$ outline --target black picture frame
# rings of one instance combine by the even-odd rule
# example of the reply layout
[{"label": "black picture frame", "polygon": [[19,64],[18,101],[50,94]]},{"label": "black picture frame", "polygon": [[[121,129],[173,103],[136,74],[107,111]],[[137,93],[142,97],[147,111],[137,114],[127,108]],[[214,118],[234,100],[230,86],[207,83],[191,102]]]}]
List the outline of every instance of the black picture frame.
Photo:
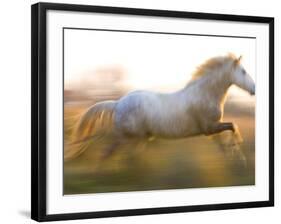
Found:
[{"label": "black picture frame", "polygon": [[[32,80],[31,87],[32,102],[31,109],[32,133],[31,178],[31,218],[38,221],[46,221],[78,219],[140,215],[170,213],[215,210],[245,208],[274,206],[274,18],[268,17],[263,17],[219,14],[186,12],[180,11],[171,11],[144,9],[111,7],[81,5],[65,4],[43,3],[32,4],[31,23],[31,39],[32,43],[31,48],[31,60],[32,58],[31,71]],[[203,205],[188,206],[166,207],[108,211],[61,214],[48,215],[46,212],[46,131],[47,124],[46,103],[46,39],[46,12],[49,10],[57,10],[81,12],[94,13],[96,12],[103,13],[148,16],[178,18],[185,18],[242,22],[264,23],[269,25],[269,96],[269,134],[269,200],[265,201]]]}]

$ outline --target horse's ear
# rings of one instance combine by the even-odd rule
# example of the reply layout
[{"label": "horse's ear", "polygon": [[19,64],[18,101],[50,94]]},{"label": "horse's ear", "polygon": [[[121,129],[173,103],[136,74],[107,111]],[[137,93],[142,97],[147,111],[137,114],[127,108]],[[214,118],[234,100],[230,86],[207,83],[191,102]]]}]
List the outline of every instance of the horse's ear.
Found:
[{"label": "horse's ear", "polygon": [[235,59],[234,63],[236,64],[234,65],[238,65],[240,62],[242,58],[242,55],[239,56],[239,57]]}]

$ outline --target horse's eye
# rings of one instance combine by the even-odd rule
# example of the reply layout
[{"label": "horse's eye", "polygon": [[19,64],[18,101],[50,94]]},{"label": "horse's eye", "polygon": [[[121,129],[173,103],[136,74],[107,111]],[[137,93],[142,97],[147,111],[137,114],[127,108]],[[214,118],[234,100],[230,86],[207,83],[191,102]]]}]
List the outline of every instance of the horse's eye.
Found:
[{"label": "horse's eye", "polygon": [[242,74],[245,75],[246,73],[245,69],[242,69]]}]

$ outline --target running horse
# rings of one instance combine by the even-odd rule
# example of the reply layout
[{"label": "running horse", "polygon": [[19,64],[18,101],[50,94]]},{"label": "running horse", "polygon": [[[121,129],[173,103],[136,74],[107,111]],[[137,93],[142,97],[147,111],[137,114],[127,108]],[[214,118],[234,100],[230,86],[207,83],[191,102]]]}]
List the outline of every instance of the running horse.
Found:
[{"label": "running horse", "polygon": [[[65,161],[76,157],[88,148],[89,140],[94,140],[109,133],[114,141],[103,150],[101,159],[107,158],[120,148],[120,145],[130,142],[138,143],[143,142],[157,138],[164,138],[173,139],[186,138],[197,135],[216,136],[216,142],[220,145],[239,145],[242,141],[237,125],[230,122],[223,122],[224,105],[229,87],[235,85],[248,92],[253,96],[255,93],[255,84],[252,78],[245,70],[241,64],[241,56],[238,58],[232,54],[215,57],[209,59],[199,66],[193,74],[191,80],[182,88],[177,91],[170,93],[162,93],[140,90],[131,92],[115,101],[105,101],[97,103],[90,107],[80,118],[76,124],[69,143],[66,144],[65,151]],[[227,139],[220,134],[226,131],[229,133],[227,143],[223,143]]]}]

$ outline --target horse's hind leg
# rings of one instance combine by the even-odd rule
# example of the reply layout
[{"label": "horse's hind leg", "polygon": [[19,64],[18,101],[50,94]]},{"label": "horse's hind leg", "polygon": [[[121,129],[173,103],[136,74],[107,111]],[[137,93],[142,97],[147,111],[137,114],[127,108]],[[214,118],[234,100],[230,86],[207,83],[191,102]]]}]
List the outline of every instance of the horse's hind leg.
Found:
[{"label": "horse's hind leg", "polygon": [[94,167],[95,172],[99,173],[100,169],[105,161],[111,156],[112,156],[112,155],[120,145],[120,143],[121,142],[117,141],[113,143],[104,149],[103,150]]},{"label": "horse's hind leg", "polygon": [[147,140],[145,139],[141,139],[138,141],[136,141],[135,145],[135,149],[131,151],[133,153],[130,155],[135,156],[136,156],[143,153],[145,151],[147,144]]},{"label": "horse's hind leg", "polygon": [[115,142],[104,149],[100,158],[101,160],[105,160],[111,156],[116,150],[120,144],[120,143],[121,142],[117,141]]}]

